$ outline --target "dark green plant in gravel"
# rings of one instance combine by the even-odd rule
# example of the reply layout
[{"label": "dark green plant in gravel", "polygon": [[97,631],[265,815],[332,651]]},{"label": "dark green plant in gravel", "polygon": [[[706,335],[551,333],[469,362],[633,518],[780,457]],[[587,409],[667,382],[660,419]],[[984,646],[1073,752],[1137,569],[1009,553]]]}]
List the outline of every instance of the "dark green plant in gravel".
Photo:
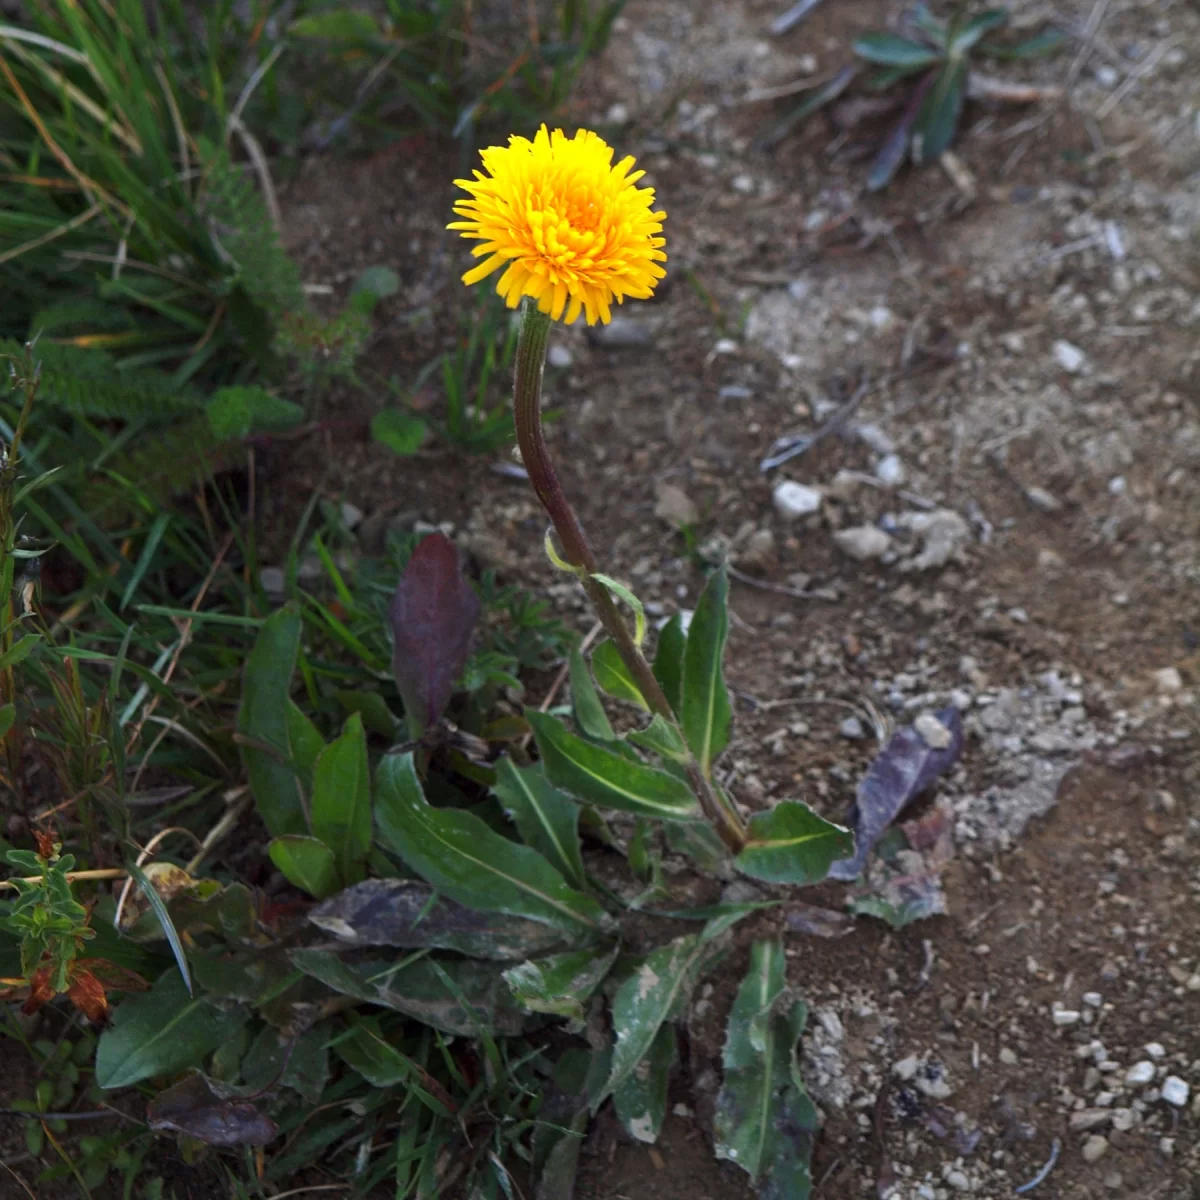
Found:
[{"label": "dark green plant in gravel", "polygon": [[[866,182],[869,190],[880,190],[889,184],[907,157],[916,165],[937,161],[952,144],[959,126],[975,57],[999,60],[1027,60],[1055,53],[1065,44],[1064,36],[1053,28],[1013,45],[986,40],[1009,21],[1008,9],[988,9],[971,18],[965,7],[958,7],[948,21],[936,17],[920,2],[905,16],[900,33],[872,32],[859,37],[852,46],[857,57],[878,69],[865,82],[869,92],[902,91],[901,111],[869,169]],[[861,67],[844,67],[832,79],[818,85],[759,140],[765,148],[776,144],[798,123],[841,97],[861,76]]]}]

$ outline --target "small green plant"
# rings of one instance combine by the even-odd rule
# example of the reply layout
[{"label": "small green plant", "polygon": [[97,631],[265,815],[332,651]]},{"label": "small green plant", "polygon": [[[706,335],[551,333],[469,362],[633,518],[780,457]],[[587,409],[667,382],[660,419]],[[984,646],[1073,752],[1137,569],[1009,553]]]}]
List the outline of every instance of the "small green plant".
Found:
[{"label": "small green plant", "polygon": [[[965,7],[959,7],[948,21],[935,17],[923,3],[918,3],[906,17],[900,33],[873,32],[856,39],[852,49],[862,61],[879,68],[865,83],[872,93],[907,87],[898,121],[893,125],[867,174],[867,188],[880,191],[893,179],[907,157],[916,165],[936,161],[951,145],[958,130],[975,55],[1003,60],[1025,60],[1056,53],[1066,40],[1058,30],[1050,29],[1012,46],[984,39],[1008,23],[1008,9],[990,9],[970,18]],[[813,91],[759,140],[762,146],[773,146],[794,126],[841,96],[860,78],[858,67],[846,67]]]}]

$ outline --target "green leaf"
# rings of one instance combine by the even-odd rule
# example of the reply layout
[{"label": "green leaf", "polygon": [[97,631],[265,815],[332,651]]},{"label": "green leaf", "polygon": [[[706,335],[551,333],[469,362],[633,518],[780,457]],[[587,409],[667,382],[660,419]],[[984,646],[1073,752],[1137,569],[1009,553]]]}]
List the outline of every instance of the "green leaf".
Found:
[{"label": "green leaf", "polygon": [[950,39],[948,49],[951,56],[963,56],[987,34],[1007,23],[1009,15],[1006,9],[990,9],[976,16]]},{"label": "green leaf", "polygon": [[727,598],[729,577],[722,566],[709,579],[700,597],[689,627],[683,663],[682,708],[680,715],[682,731],[705,776],[710,777],[713,762],[728,743],[732,724],[732,710],[723,674],[723,659],[728,630]]},{"label": "green leaf", "polygon": [[936,161],[949,147],[955,135],[964,100],[967,64],[964,60],[956,58],[947,63],[923,101],[913,127],[912,142],[912,159],[917,164]]},{"label": "green leaf", "polygon": [[385,408],[376,413],[371,422],[371,439],[402,457],[415,455],[427,439],[428,429],[426,422],[414,415],[397,408]]},{"label": "green leaf", "polygon": [[378,1020],[368,1019],[358,1023],[350,1037],[340,1039],[334,1046],[335,1053],[354,1070],[375,1087],[382,1088],[402,1087],[416,1094],[423,1104],[438,1116],[448,1118],[452,1115],[443,1102],[422,1085],[430,1076],[419,1064],[401,1051],[381,1033]]},{"label": "green leaf", "polygon": [[796,1059],[796,1046],[807,1016],[803,1003],[788,1004],[784,950],[780,939],[756,942],[751,950],[750,968],[739,988],[728,1022],[723,1056],[724,1082],[718,1097],[715,1124],[716,1156],[738,1163],[755,1181],[765,1180],[758,1194],[776,1200],[805,1200],[812,1193],[809,1164],[818,1115],[802,1086]]},{"label": "green leaf", "polygon": [[[288,956],[296,968],[339,993],[407,1015],[444,1032],[470,1037],[486,1034],[516,1035],[524,1029],[528,1017],[518,1008],[495,965],[463,959],[437,962],[426,957],[414,962],[396,962],[394,956],[383,958],[361,958],[348,963],[332,952],[316,949],[292,950]],[[454,990],[447,987],[444,976],[449,976]]]},{"label": "green leaf", "polygon": [[379,301],[397,294],[400,289],[400,278],[396,271],[390,267],[378,265],[366,269],[361,273],[352,288],[348,300],[350,309],[368,317],[373,312]]},{"label": "green leaf", "polygon": [[605,980],[621,948],[617,943],[610,946],[600,945],[522,963],[504,971],[504,977],[517,1001],[529,1011],[555,1015],[581,1021],[583,1017],[583,1004]]},{"label": "green leaf", "polygon": [[616,597],[622,600],[633,610],[635,617],[635,643],[639,648],[644,641],[647,625],[645,611],[643,604],[631,590],[623,584],[604,573],[593,573],[592,578],[601,584]]},{"label": "green leaf", "polygon": [[717,949],[713,944],[744,912],[710,921],[701,933],[678,938],[648,955],[618,989],[612,1004],[612,1021],[616,1039],[610,1076],[592,1109],[606,1096],[622,1087],[650,1051],[662,1025],[676,1018],[686,1002],[704,964]]},{"label": "green leaf", "polygon": [[929,47],[894,34],[878,32],[864,35],[854,41],[853,50],[860,57],[870,62],[892,67],[902,67],[917,69],[936,64],[943,56]]},{"label": "green leaf", "polygon": [[365,878],[372,837],[371,790],[366,738],[361,717],[355,713],[346,721],[342,734],[321,752],[315,763],[311,806],[313,835],[333,851],[342,886],[348,886]]},{"label": "green leaf", "polygon": [[134,861],[126,861],[126,869],[146,899],[166,938],[173,954],[189,997],[194,994],[184,947],[162,897],[141,868]]},{"label": "green leaf", "polygon": [[676,613],[659,632],[657,650],[652,670],[675,714],[679,714],[681,710],[683,663],[686,644],[686,636],[683,631],[681,614]]},{"label": "green leaf", "polygon": [[292,767],[293,758],[288,703],[292,676],[298,655],[302,621],[298,606],[289,603],[271,615],[263,624],[247,662],[238,725],[239,732],[248,738],[275,749],[276,753],[242,744],[241,751],[259,814],[273,837],[309,832],[296,771]]},{"label": "green leaf", "polygon": [[854,840],[849,830],[824,820],[804,804],[793,801],[783,801],[768,811],[754,814],[748,824],[748,840],[734,864],[743,874],[769,882],[800,885],[817,883],[826,878],[832,863],[853,854]]},{"label": "green leaf", "polygon": [[305,794],[311,795],[313,771],[317,758],[326,745],[324,738],[309,717],[290,698],[287,702],[287,728],[293,763],[297,771]]},{"label": "green leaf", "polygon": [[616,698],[627,701],[648,712],[650,708],[612,641],[604,641],[594,651],[592,657],[592,668],[598,685],[609,694]]},{"label": "green leaf", "polygon": [[581,651],[577,647],[572,649],[569,658],[569,674],[575,722],[580,731],[588,738],[605,742],[614,740],[615,734],[604,709]]},{"label": "green leaf", "polygon": [[348,713],[357,713],[361,716],[364,726],[368,731],[390,739],[396,739],[399,722],[380,693],[373,691],[354,691],[340,688],[335,694],[338,701]]},{"label": "green leaf", "polygon": [[466,907],[521,916],[549,925],[573,937],[607,932],[614,926],[611,918],[591,897],[572,889],[544,857],[529,847],[518,845],[490,829],[479,817],[463,811],[433,808],[425,801],[411,754],[385,756],[377,771],[376,818],[383,844],[402,859],[408,867],[442,893]]},{"label": "green leaf", "polygon": [[0,706],[0,741],[6,736],[15,723],[16,709],[14,702]]},{"label": "green leaf", "polygon": [[1010,46],[994,43],[982,43],[979,48],[980,53],[1001,60],[1026,60],[1049,56],[1058,53],[1066,43],[1067,39],[1063,32],[1054,28],[1049,28],[1034,36],[1015,45]]},{"label": "green leaf", "polygon": [[368,13],[351,9],[340,8],[330,11],[302,17],[291,23],[290,31],[294,36],[321,42],[371,42],[379,36],[375,21]]},{"label": "green leaf", "polygon": [[645,729],[631,732],[627,735],[627,740],[633,744],[656,754],[668,764],[679,764],[686,761],[687,749],[677,728],[659,714],[655,714],[649,725]]},{"label": "green leaf", "polygon": [[319,1026],[297,1038],[284,1036],[280,1031],[266,1024],[260,1031],[241,1064],[241,1081],[250,1089],[257,1091],[283,1086],[291,1088],[311,1105],[317,1104],[329,1080],[328,1027]]},{"label": "green leaf", "polygon": [[731,859],[727,848],[712,828],[707,822],[673,822],[665,826],[665,836],[668,847],[675,853],[687,855],[702,870],[710,874],[727,876],[730,872]]},{"label": "green leaf", "polygon": [[253,434],[286,432],[304,421],[304,409],[298,404],[275,396],[258,386],[231,386],[217,390],[206,405],[206,413],[211,430],[218,439],[231,441],[245,439]]},{"label": "green leaf", "polygon": [[104,1089],[124,1088],[149,1078],[173,1073],[202,1063],[206,1055],[232,1035],[247,1020],[247,1011],[238,1008],[223,1012],[203,1000],[190,998],[178,973],[174,969],[164,974],[148,992],[131,996],[115,1007],[111,1024],[101,1035],[96,1049],[95,1080]]},{"label": "green leaf", "polygon": [[551,784],[540,764],[532,767],[518,767],[506,756],[495,764],[497,781],[492,790],[516,824],[525,844],[537,851],[574,887],[583,890],[586,886],[586,877],[581,855],[578,832],[580,808],[573,800]]},{"label": "green leaf", "polygon": [[289,834],[273,839],[268,846],[268,854],[273,864],[291,883],[319,900],[331,895],[339,889],[339,877],[336,857],[333,850],[319,839],[306,835]]},{"label": "green leaf", "polygon": [[533,728],[545,770],[551,781],[583,800],[608,807],[665,819],[688,819],[698,814],[698,805],[688,786],[677,777],[633,761],[619,754],[573,735],[554,717],[526,708],[526,717]]},{"label": "green leaf", "polygon": [[0,655],[0,670],[10,669],[21,663],[35,648],[42,640],[41,635],[32,633],[23,636],[18,640],[6,651]]},{"label": "green leaf", "polygon": [[634,1071],[614,1093],[613,1100],[618,1118],[629,1134],[639,1141],[652,1144],[657,1141],[666,1112],[669,1074],[677,1059],[676,1035],[674,1026],[666,1023],[659,1030],[646,1056]]}]

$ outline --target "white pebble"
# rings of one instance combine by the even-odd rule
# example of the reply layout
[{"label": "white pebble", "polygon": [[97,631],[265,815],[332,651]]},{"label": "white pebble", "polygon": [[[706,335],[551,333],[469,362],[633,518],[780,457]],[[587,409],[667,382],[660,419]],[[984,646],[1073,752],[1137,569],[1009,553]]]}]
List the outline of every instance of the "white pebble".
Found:
[{"label": "white pebble", "polygon": [[573,356],[568,348],[560,344],[553,344],[548,351],[547,358],[550,366],[561,369],[570,367],[573,363]]},{"label": "white pebble", "polygon": [[1171,1075],[1164,1080],[1161,1089],[1161,1098],[1166,1102],[1177,1108],[1182,1108],[1187,1104],[1190,1091],[1189,1083],[1178,1077]]},{"label": "white pebble", "polygon": [[1092,1008],[1099,1009],[1102,1005],[1102,995],[1097,992],[1087,992],[1082,995],[1081,999],[1084,1004]]},{"label": "white pebble", "polygon": [[1080,348],[1067,341],[1060,339],[1053,343],[1052,352],[1057,363],[1066,371],[1071,374],[1077,374],[1081,372],[1086,362],[1086,356]]},{"label": "white pebble", "polygon": [[1180,671],[1174,667],[1168,667],[1154,671],[1152,675],[1157,691],[1161,694],[1166,695],[1176,694],[1183,689],[1183,681]]},{"label": "white pebble", "polygon": [[1087,1138],[1082,1149],[1082,1156],[1086,1162],[1093,1163],[1099,1160],[1108,1150],[1109,1144],[1106,1138],[1100,1135],[1092,1135]]},{"label": "white pebble", "polygon": [[1075,1010],[1059,1009],[1052,1014],[1054,1025],[1062,1027],[1072,1026],[1079,1023],[1081,1017],[1081,1013]]},{"label": "white pebble", "polygon": [[1151,1059],[1158,1061],[1166,1057],[1166,1048],[1160,1043],[1156,1042],[1152,1042],[1144,1045],[1144,1050]]},{"label": "white pebble", "polygon": [[922,713],[914,722],[914,727],[916,731],[931,749],[945,749],[949,747],[953,740],[952,732],[933,713]]},{"label": "white pebble", "polygon": [[865,561],[882,557],[891,547],[891,538],[887,533],[873,526],[865,525],[837,531],[834,535],[834,542],[842,552],[859,561]]},{"label": "white pebble", "polygon": [[1154,1065],[1150,1060],[1142,1060],[1130,1067],[1124,1076],[1126,1085],[1131,1086],[1140,1086],[1152,1082],[1156,1073]]},{"label": "white pebble", "polygon": [[888,454],[879,460],[875,468],[875,475],[884,486],[893,487],[902,485],[906,479],[906,470],[900,458],[894,454]]},{"label": "white pebble", "polygon": [[822,507],[823,493],[818,489],[790,481],[783,481],[776,486],[773,493],[773,501],[776,511],[786,520],[792,520],[815,513]]},{"label": "white pebble", "polygon": [[899,1079],[906,1081],[913,1080],[920,1065],[920,1061],[916,1054],[911,1054],[893,1064],[892,1071]]}]

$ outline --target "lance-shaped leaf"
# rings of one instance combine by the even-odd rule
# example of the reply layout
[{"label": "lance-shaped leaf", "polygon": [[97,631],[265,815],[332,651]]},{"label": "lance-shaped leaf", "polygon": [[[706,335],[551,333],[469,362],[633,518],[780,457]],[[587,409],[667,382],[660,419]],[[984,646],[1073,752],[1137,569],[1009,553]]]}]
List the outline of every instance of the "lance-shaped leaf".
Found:
[{"label": "lance-shaped leaf", "polygon": [[581,889],[587,886],[581,854],[578,833],[580,807],[547,779],[542,766],[518,767],[507,757],[496,762],[496,782],[493,791],[517,826],[523,841],[544,856],[572,886]]},{"label": "lance-shaped leaf", "polygon": [[766,940],[752,946],[749,971],[740,986],[728,1022],[723,1058],[724,1078],[715,1116],[716,1155],[739,1164],[756,1182],[763,1181],[758,1195],[785,1200],[805,1200],[811,1193],[809,1162],[818,1117],[803,1088],[795,1058],[796,1045],[807,1018],[804,1004],[788,1004],[783,946],[779,940]]},{"label": "lance-shaped leaf", "polygon": [[629,1134],[639,1141],[652,1144],[657,1141],[666,1113],[669,1074],[677,1059],[676,1033],[674,1026],[668,1023],[660,1028],[646,1056],[613,1094],[613,1102],[618,1118]]},{"label": "lance-shaped leaf", "polygon": [[158,979],[151,991],[129,997],[114,1009],[112,1023],[101,1035],[96,1049],[95,1082],[104,1089],[122,1088],[156,1076],[170,1074],[201,1063],[206,1055],[232,1035],[248,1018],[245,1009],[220,1010],[203,1000],[190,998],[177,971],[171,970]]},{"label": "lance-shaped leaf", "polygon": [[671,774],[647,766],[606,748],[586,741],[572,734],[555,717],[526,708],[526,716],[533,728],[545,770],[551,781],[582,800],[607,807],[663,819],[688,819],[698,815],[698,804],[686,783]]},{"label": "lance-shaped leaf", "polygon": [[457,547],[445,536],[437,532],[421,540],[400,578],[389,612],[394,641],[393,668],[412,736],[417,737],[439,720],[449,703],[455,682],[463,668],[481,608],[479,597],[462,574]]},{"label": "lance-shaped leaf", "polygon": [[342,885],[348,885],[364,878],[372,840],[371,789],[365,730],[360,716],[355,714],[346,721],[342,734],[319,753],[314,766],[311,816],[313,833],[333,851]]},{"label": "lance-shaped leaf", "polygon": [[454,1109],[453,1102],[442,1086],[416,1061],[402,1052],[381,1033],[379,1023],[375,1018],[359,1021],[348,1037],[339,1038],[333,1047],[336,1054],[354,1070],[375,1087],[390,1088],[401,1085],[415,1093],[424,1105],[440,1117],[450,1117]]},{"label": "lance-shaped leaf", "polygon": [[918,164],[936,161],[949,147],[955,135],[964,100],[967,64],[964,59],[953,58],[945,64],[932,87],[926,95],[914,123],[911,142],[913,161]]},{"label": "lance-shaped leaf", "polygon": [[1003,60],[1016,60],[1031,59],[1055,54],[1063,48],[1067,40],[1066,35],[1056,28],[1049,28],[1034,36],[1017,44],[1009,46],[995,43],[984,43],[979,46],[979,52],[991,57]]},{"label": "lance-shaped leaf", "polygon": [[783,801],[767,812],[756,813],[748,823],[746,843],[734,862],[742,873],[768,882],[805,885],[819,882],[828,876],[833,863],[853,851],[854,841],[848,830],[823,819],[801,802]]},{"label": "lance-shaped leaf", "polygon": [[289,719],[289,691],[299,649],[302,619],[298,607],[289,603],[265,620],[246,665],[237,731],[246,739],[240,747],[257,809],[272,837],[308,832],[300,781],[294,762],[292,742],[292,723]]},{"label": "lance-shaped leaf", "polygon": [[518,1002],[528,1010],[582,1020],[583,1004],[595,991],[607,976],[619,951],[618,943],[610,946],[600,945],[522,963],[505,971],[504,977]]},{"label": "lance-shaped leaf", "polygon": [[983,38],[989,33],[1005,25],[1010,17],[1007,9],[989,9],[974,17],[948,40],[948,53],[953,56],[963,56]]},{"label": "lance-shaped leaf", "polygon": [[435,962],[427,957],[406,964],[393,958],[357,957],[351,962],[330,951],[309,948],[290,951],[289,959],[296,968],[336,992],[407,1015],[444,1032],[470,1037],[520,1034],[528,1017],[518,1009],[502,977],[493,965],[466,959]]},{"label": "lance-shaped leaf", "polygon": [[339,875],[334,851],[318,838],[296,835],[286,835],[273,839],[268,846],[268,854],[272,862],[290,883],[318,899],[322,899],[336,892],[339,886]]},{"label": "lance-shaped leaf", "polygon": [[649,711],[649,707],[640,689],[634,680],[613,642],[605,641],[595,648],[592,657],[592,669],[599,687],[612,696],[633,704],[644,711]]},{"label": "lance-shaped leaf", "polygon": [[934,714],[946,735],[933,738],[939,745],[932,745],[913,725],[899,729],[872,763],[858,787],[855,802],[848,816],[848,823],[854,832],[855,849],[852,856],[833,864],[829,874],[835,879],[852,880],[862,873],[873,845],[908,804],[923,792],[944,772],[957,761],[962,749],[962,720],[957,708],[947,708]]},{"label": "lance-shaped leaf", "polygon": [[661,629],[658,636],[658,645],[652,671],[674,712],[677,716],[681,709],[683,662],[686,645],[686,636],[683,630],[682,615],[677,613]]},{"label": "lance-shaped leaf", "polygon": [[702,933],[680,937],[648,955],[618,989],[612,1003],[612,1021],[616,1039],[609,1078],[593,1105],[593,1109],[608,1095],[622,1087],[649,1052],[663,1024],[676,1018],[686,1002],[703,967],[720,953],[719,938],[746,913],[737,911],[708,921]]},{"label": "lance-shaped leaf", "polygon": [[576,938],[608,932],[614,927],[612,919],[593,898],[572,888],[543,856],[498,834],[476,815],[452,809],[435,809],[425,801],[411,754],[387,756],[380,764],[377,774],[375,814],[382,842],[414,871],[439,891],[466,907],[528,918],[550,926]]},{"label": "lance-shaped leaf", "polygon": [[856,54],[867,61],[890,67],[902,67],[915,70],[937,63],[942,56],[935,50],[894,34],[882,32],[864,34],[853,42],[853,49]]},{"label": "lance-shaped leaf", "polygon": [[569,657],[569,674],[574,716],[577,727],[586,737],[600,741],[611,741],[616,735],[606,714],[584,657],[578,648],[573,648]]},{"label": "lance-shaped leaf", "polygon": [[155,1097],[147,1107],[146,1122],[151,1131],[175,1131],[208,1144],[225,1147],[266,1145],[278,1135],[278,1127],[250,1101],[239,1097],[199,1073],[194,1073]]},{"label": "lance-shaped leaf", "polygon": [[683,733],[705,776],[710,776],[713,762],[729,742],[732,719],[732,710],[723,674],[723,659],[728,630],[727,598],[728,594],[728,576],[723,566],[710,577],[699,599],[689,627],[683,665],[682,697],[680,719]]},{"label": "lance-shaped leaf", "polygon": [[431,948],[452,950],[473,957],[505,961],[520,960],[549,950],[563,943],[562,933],[544,923],[501,913],[466,908],[438,892],[421,880],[370,879],[337,893],[308,913],[310,922],[346,943],[347,947],[391,946],[409,949]]}]

